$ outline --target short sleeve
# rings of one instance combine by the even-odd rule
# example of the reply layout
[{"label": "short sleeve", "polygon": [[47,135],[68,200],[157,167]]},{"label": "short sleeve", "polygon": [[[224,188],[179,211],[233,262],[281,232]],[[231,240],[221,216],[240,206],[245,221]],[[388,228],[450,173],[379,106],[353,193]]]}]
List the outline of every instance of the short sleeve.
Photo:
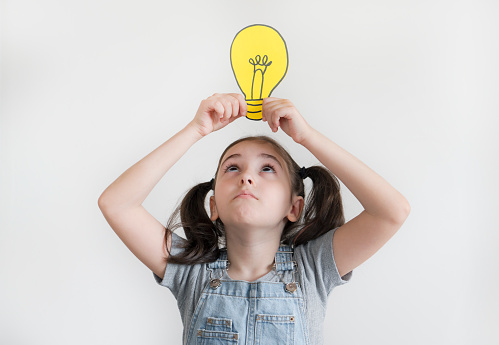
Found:
[{"label": "short sleeve", "polygon": [[314,286],[318,289],[317,293],[321,296],[321,299],[327,299],[328,294],[336,287],[348,283],[352,277],[353,271],[350,272],[341,277],[335,262],[333,250],[333,242],[334,234],[338,227],[323,235],[295,248],[295,256],[300,274],[306,287]]},{"label": "short sleeve", "polygon": [[[166,287],[171,291],[176,299],[182,319],[183,325],[189,325],[194,314],[196,305],[200,298],[204,289],[209,284],[209,274],[206,264],[191,264],[193,265],[181,264],[167,263],[163,280],[152,271],[155,281],[160,285]],[[176,255],[184,249],[180,245],[186,240],[172,232],[172,238],[171,255]],[[188,328],[183,330],[185,339]]]},{"label": "short sleeve", "polygon": [[[196,283],[192,280],[197,280],[201,274],[202,265],[188,265],[169,263],[167,263],[163,279],[162,279],[152,271],[155,282],[160,285],[168,288],[173,294],[177,300],[181,297],[179,302],[182,302],[183,296],[179,296],[183,290],[182,288],[188,284]],[[172,233],[172,238],[171,255],[175,255],[183,250],[179,245],[186,240],[174,233]]]}]

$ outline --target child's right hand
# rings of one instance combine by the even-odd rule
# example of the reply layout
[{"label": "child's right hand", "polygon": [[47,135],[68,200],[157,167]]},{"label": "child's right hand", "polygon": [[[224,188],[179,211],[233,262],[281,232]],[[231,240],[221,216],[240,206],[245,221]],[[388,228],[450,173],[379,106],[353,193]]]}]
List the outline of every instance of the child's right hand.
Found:
[{"label": "child's right hand", "polygon": [[195,127],[202,136],[205,136],[224,127],[235,120],[246,115],[247,111],[247,105],[243,95],[232,93],[226,94],[215,94],[202,101],[194,118],[190,124]]}]

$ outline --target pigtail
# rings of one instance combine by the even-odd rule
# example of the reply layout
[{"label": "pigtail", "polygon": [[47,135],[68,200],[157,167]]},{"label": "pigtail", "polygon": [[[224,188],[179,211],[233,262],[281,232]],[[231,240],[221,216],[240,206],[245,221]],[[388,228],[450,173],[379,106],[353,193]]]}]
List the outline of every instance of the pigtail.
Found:
[{"label": "pigtail", "polygon": [[304,212],[302,228],[294,238],[294,244],[297,245],[303,244],[324,234],[331,230],[344,224],[345,223],[339,181],[330,171],[320,166],[313,166],[300,172],[302,176],[311,178],[313,184],[310,193],[307,198],[306,206]]},{"label": "pigtail", "polygon": [[[167,262],[178,264],[190,264],[211,262],[217,259],[219,255],[219,239],[222,234],[221,229],[212,222],[205,209],[205,200],[208,193],[212,188],[212,181],[198,184],[188,191],[181,203],[176,209],[170,218],[167,225],[167,233],[176,229],[182,227],[186,236],[186,240],[179,246],[184,250],[174,256],[170,255]],[[177,221],[180,215],[180,222]]]}]

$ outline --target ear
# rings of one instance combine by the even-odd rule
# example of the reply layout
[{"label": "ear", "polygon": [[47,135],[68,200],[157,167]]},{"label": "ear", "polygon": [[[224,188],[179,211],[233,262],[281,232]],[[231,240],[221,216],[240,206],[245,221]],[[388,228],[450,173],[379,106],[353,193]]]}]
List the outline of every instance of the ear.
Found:
[{"label": "ear", "polygon": [[214,196],[211,196],[210,199],[210,211],[211,215],[210,217],[211,221],[214,221],[218,219],[218,212],[217,210]]},{"label": "ear", "polygon": [[293,199],[290,211],[287,215],[288,220],[292,222],[296,222],[299,219],[304,206],[304,201],[303,197],[299,196],[294,196]]}]

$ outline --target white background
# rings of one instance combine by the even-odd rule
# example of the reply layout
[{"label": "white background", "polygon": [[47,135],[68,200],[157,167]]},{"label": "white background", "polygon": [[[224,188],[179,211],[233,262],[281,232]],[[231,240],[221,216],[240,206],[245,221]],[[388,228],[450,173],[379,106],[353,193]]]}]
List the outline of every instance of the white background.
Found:
[{"label": "white background", "polygon": [[[8,345],[55,344],[181,344],[182,324],[172,293],[156,284],[150,271],[132,255],[107,224],[96,203],[103,190],[123,172],[190,122],[201,100],[216,92],[239,92],[230,67],[229,48],[235,34],[246,25],[261,23],[275,27],[287,41],[290,62],[288,74],[272,96],[291,99],[308,122],[366,163],[404,194],[412,206],[411,215],[400,231],[376,255],[355,270],[351,282],[332,291],[325,326],[326,344],[498,344],[499,280],[498,230],[499,160],[498,120],[499,110],[499,3],[495,1],[289,1],[156,1],[106,0],[68,1],[3,0],[1,6],[0,239],[0,343]],[[183,192],[196,183],[211,180],[219,155],[228,143],[246,134],[266,134],[276,137],[302,166],[318,163],[312,155],[281,132],[274,136],[266,124],[242,119],[196,144],[158,184],[143,205],[164,224]],[[360,205],[346,188],[342,191],[348,220],[361,211]]]}]

